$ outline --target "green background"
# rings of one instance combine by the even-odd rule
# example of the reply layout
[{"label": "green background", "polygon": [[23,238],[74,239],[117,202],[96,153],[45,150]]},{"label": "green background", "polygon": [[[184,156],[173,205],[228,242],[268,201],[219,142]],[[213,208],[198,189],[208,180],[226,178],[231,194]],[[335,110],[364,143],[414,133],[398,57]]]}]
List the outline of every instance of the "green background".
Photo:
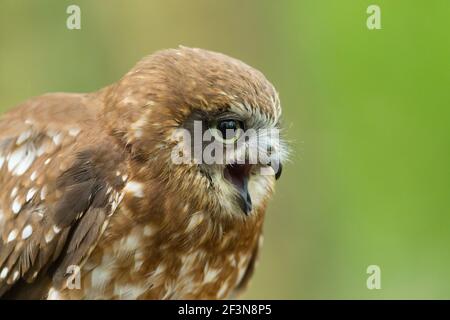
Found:
[{"label": "green background", "polygon": [[[446,0],[416,1],[317,0],[291,1],[136,1],[48,1],[0,0],[0,109],[5,110],[32,96],[55,91],[82,92],[94,91],[117,80],[141,58],[157,50],[182,45],[211,49],[236,57],[263,71],[280,92],[287,135],[293,150],[291,162],[287,164],[266,220],[265,244],[257,271],[245,298],[303,298],[357,298],[450,298],[450,214],[449,210],[450,148],[449,112],[450,92],[450,2]],[[82,30],[72,32],[66,28],[66,7],[71,4],[80,5],[82,14]],[[374,3],[381,7],[382,30],[368,30],[366,8]],[[381,290],[368,290],[366,268],[373,264],[381,267]]]}]

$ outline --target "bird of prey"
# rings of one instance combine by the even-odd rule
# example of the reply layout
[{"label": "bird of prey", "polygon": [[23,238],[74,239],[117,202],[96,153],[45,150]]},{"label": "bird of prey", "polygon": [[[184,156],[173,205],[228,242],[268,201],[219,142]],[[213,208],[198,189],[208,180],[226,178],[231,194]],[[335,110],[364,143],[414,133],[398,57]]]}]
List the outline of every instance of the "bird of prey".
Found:
[{"label": "bird of prey", "polygon": [[[214,143],[235,144],[237,134],[250,129],[279,129],[281,109],[277,92],[263,74],[240,61],[219,53],[193,48],[181,47],[157,52],[143,59],[117,82],[93,93],[83,94],[55,93],[32,98],[3,115],[0,121],[0,298],[11,299],[219,299],[232,297],[245,288],[252,274],[262,240],[262,228],[266,207],[280,173],[285,147],[282,139],[269,145],[269,156],[276,156],[280,159],[278,167],[265,163],[250,163],[244,151],[244,162],[233,161],[233,153],[229,162],[211,163],[196,161],[177,163],[173,159],[173,150],[181,143],[186,150],[189,143],[183,143],[175,133],[180,129],[192,132],[196,122],[203,125],[201,133],[216,132]],[[202,152],[208,147],[206,142],[199,145]]]}]

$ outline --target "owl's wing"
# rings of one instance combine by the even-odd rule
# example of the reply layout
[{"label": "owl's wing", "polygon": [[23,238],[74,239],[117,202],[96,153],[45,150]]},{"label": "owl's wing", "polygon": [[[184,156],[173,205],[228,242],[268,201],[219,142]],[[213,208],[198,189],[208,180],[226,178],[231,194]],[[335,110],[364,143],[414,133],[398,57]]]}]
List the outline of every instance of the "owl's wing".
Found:
[{"label": "owl's wing", "polygon": [[0,152],[0,297],[16,284],[26,282],[30,283],[51,270],[54,282],[62,286],[69,266],[81,265],[93,250],[98,240],[105,229],[110,218],[121,201],[126,169],[121,153],[115,150],[115,144],[106,137],[100,138],[96,137],[80,138],[79,128],[49,129],[48,125],[37,128],[32,124],[17,123],[21,133],[9,129],[15,124],[7,125],[2,121],[0,127]]}]

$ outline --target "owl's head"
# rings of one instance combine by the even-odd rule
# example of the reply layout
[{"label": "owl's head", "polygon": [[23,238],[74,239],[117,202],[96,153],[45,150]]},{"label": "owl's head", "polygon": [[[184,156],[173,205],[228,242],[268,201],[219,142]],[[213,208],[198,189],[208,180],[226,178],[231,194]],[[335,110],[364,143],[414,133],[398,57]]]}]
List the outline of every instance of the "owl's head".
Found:
[{"label": "owl's head", "polygon": [[280,123],[281,109],[278,95],[272,84],[258,71],[240,61],[219,53],[199,49],[181,48],[158,52],[142,60],[113,87],[114,94],[106,97],[106,114],[113,124],[109,129],[119,138],[130,151],[134,161],[143,161],[146,172],[138,173],[158,184],[162,192],[175,194],[179,200],[187,202],[197,210],[244,217],[264,207],[273,190],[275,180],[279,178],[286,149],[280,135]]}]

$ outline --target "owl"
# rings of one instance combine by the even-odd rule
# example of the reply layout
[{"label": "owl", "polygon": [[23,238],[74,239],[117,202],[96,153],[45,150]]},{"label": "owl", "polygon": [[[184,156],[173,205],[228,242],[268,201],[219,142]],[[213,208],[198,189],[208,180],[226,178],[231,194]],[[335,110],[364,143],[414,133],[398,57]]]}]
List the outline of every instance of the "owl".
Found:
[{"label": "owl", "polygon": [[[286,155],[286,147],[282,139],[268,139],[268,130],[280,130],[281,107],[277,92],[262,73],[240,61],[222,54],[195,48],[180,47],[154,53],[142,60],[117,82],[93,93],[83,94],[53,93],[30,99],[4,115],[0,121],[0,297],[10,299],[221,299],[233,297],[244,289],[252,275],[262,240],[262,231],[265,212]],[[253,142],[261,143],[255,149],[266,149],[269,161],[250,161]],[[254,133],[238,144],[249,130]]]}]

